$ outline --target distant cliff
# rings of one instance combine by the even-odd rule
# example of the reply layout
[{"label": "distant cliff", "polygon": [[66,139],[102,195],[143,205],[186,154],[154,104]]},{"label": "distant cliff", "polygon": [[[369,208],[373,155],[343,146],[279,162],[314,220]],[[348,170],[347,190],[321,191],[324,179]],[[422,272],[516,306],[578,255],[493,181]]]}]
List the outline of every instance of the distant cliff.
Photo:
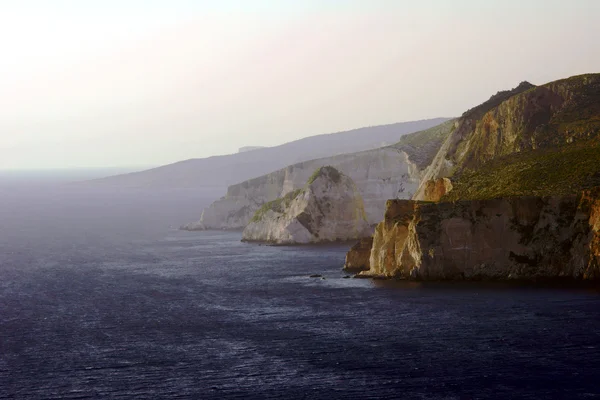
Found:
[{"label": "distant cliff", "polygon": [[265,148],[264,146],[246,146],[239,148],[238,153],[243,153],[245,152],[257,150]]},{"label": "distant cliff", "polygon": [[243,232],[243,241],[257,241],[278,244],[302,244],[350,240],[372,235],[372,231],[367,221],[363,201],[353,181],[332,167],[327,166],[317,169],[309,179],[305,187],[289,193],[283,197],[263,205],[255,214]]},{"label": "distant cliff", "polygon": [[600,188],[583,191],[579,195],[544,197],[531,197],[434,203],[405,200],[388,200],[385,218],[376,228],[370,255],[369,270],[366,275],[422,280],[538,279],[567,278],[578,280],[600,279]]},{"label": "distant cliff", "polygon": [[330,165],[351,178],[355,183],[364,201],[367,219],[373,226],[382,218],[385,198],[409,198],[416,190],[419,184],[419,173],[417,168],[408,158],[407,154],[392,148],[331,157],[299,163],[267,175],[256,178],[228,188],[227,195],[203,210],[200,220],[185,227],[189,229],[243,229],[250,221],[256,211],[264,204],[274,200],[303,187],[313,172],[323,166]]},{"label": "distant cliff", "polygon": [[404,136],[396,145],[378,149],[317,159],[292,165],[282,169],[229,187],[225,196],[204,210],[199,221],[187,225],[181,228],[192,230],[215,229],[244,229],[254,214],[263,204],[274,200],[303,187],[315,169],[329,165],[334,167],[354,181],[364,201],[367,220],[371,225],[377,224],[383,217],[386,200],[392,198],[411,198],[420,184],[422,169],[430,163],[440,144],[450,133],[454,126],[454,122],[446,122],[430,129]]}]

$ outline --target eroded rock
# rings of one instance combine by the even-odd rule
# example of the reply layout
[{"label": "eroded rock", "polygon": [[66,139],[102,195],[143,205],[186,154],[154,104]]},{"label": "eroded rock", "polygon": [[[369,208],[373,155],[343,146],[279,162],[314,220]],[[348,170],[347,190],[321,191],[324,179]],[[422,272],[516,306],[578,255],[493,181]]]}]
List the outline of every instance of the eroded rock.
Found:
[{"label": "eroded rock", "polygon": [[366,271],[370,270],[370,255],[373,242],[373,237],[369,237],[360,239],[349,251],[346,256],[344,270],[350,272],[355,272]]},{"label": "eroded rock", "polygon": [[585,190],[579,195],[543,197],[530,197],[434,203],[405,200],[391,200],[387,202],[385,219],[377,227],[374,235],[370,261],[370,270],[360,274],[422,280],[536,279],[541,278],[600,279],[600,189]]},{"label": "eroded rock", "polygon": [[212,229],[225,230],[243,230],[255,214],[264,204],[275,200],[304,187],[311,174],[318,168],[330,165],[353,180],[363,200],[367,221],[373,226],[383,218],[385,200],[389,198],[410,198],[417,189],[420,181],[420,173],[417,165],[412,162],[406,152],[393,148],[384,148],[349,154],[344,154],[295,164],[274,172],[229,187],[226,195],[203,210],[200,220],[183,227],[183,229],[198,230]]},{"label": "eroded rock", "polygon": [[438,178],[438,179],[426,181],[424,184],[424,188],[423,201],[438,202],[442,199],[444,195],[445,195],[451,191],[453,187],[450,179],[446,178]]},{"label": "eroded rock", "polygon": [[285,196],[267,204],[257,211],[252,219],[243,232],[243,240],[265,242],[277,244],[302,244],[350,240],[368,236],[373,233],[367,221],[363,200],[352,179],[332,167],[321,167],[309,179],[305,187],[289,193]]}]

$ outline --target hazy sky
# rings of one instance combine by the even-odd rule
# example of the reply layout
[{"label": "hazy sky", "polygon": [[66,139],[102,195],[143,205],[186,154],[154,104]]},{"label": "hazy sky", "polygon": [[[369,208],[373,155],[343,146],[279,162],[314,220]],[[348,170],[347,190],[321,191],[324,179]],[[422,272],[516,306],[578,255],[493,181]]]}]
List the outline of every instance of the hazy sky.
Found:
[{"label": "hazy sky", "polygon": [[157,165],[185,159],[233,152],[245,145],[275,145],[306,136],[373,125],[441,116],[455,116],[500,90],[511,88],[523,80],[538,84],[577,74],[600,71],[600,0],[345,0],[216,0],[212,1],[192,0],[0,0],[0,169]]}]

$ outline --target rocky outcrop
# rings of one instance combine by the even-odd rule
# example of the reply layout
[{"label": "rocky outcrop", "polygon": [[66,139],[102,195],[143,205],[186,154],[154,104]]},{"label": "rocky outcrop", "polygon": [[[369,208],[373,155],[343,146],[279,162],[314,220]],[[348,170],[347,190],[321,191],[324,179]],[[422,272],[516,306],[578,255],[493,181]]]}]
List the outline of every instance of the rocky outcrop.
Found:
[{"label": "rocky outcrop", "polygon": [[355,273],[363,271],[370,271],[370,258],[373,241],[373,237],[366,237],[368,238],[363,238],[353,246],[351,248],[348,252],[345,259],[344,270],[348,272],[353,272]]},{"label": "rocky outcrop", "polygon": [[581,280],[600,279],[600,189],[592,189],[573,196],[530,197],[434,203],[406,200],[388,200],[385,218],[377,227],[374,235],[370,261],[370,269],[365,275],[425,280],[534,279],[548,279],[557,278]]},{"label": "rocky outcrop", "polygon": [[422,175],[422,179],[420,184],[413,196],[412,199],[419,200],[424,200],[425,192],[425,183],[429,181],[435,180],[441,177],[446,177],[451,176],[453,169],[453,165],[451,161],[446,158],[452,143],[451,137],[453,137],[453,132],[459,127],[459,121],[453,121],[452,131],[439,147],[437,153],[436,153],[428,166],[424,168]]},{"label": "rocky outcrop", "polygon": [[414,219],[416,206],[420,203],[412,200],[388,200],[386,203],[386,210],[384,219],[375,229],[369,263],[370,270],[362,275],[378,276],[397,277],[404,276],[400,271],[402,265],[401,257],[407,240],[409,225]]},{"label": "rocky outcrop", "polygon": [[591,230],[590,237],[590,243],[589,247],[590,253],[590,257],[587,270],[589,276],[599,279],[600,263],[600,189],[589,190],[584,191],[581,202],[584,211],[590,215],[589,224]]},{"label": "rocky outcrop", "polygon": [[318,168],[309,179],[305,187],[289,193],[285,196],[262,206],[256,213],[244,230],[242,236],[244,241],[257,241],[278,244],[302,244],[352,240],[370,235],[372,231],[366,217],[364,204],[361,196],[352,179],[329,166]]},{"label": "rocky outcrop", "polygon": [[423,185],[424,189],[423,201],[438,202],[448,193],[452,190],[453,186],[449,178],[440,178],[439,179],[426,181]]},{"label": "rocky outcrop", "polygon": [[375,225],[383,218],[385,202],[387,198],[410,198],[420,183],[420,173],[418,168],[409,158],[407,152],[394,148],[383,148],[357,153],[347,154],[295,164],[274,172],[229,187],[226,195],[203,210],[200,221],[181,227],[190,230],[218,229],[228,230],[243,229],[250,221],[256,211],[264,204],[275,200],[304,187],[308,179],[316,169],[329,165],[335,168],[353,180],[364,202],[367,221],[371,225]]}]

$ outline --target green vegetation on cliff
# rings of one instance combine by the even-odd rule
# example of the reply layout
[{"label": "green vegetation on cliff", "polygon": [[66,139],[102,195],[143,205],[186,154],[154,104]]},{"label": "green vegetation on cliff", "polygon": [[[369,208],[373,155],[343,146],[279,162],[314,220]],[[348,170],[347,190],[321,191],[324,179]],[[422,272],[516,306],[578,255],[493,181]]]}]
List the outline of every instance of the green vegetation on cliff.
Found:
[{"label": "green vegetation on cliff", "polygon": [[447,138],[453,130],[455,126],[456,120],[450,120],[429,129],[406,135],[401,137],[400,141],[394,145],[392,147],[407,153],[411,161],[415,163],[420,169],[426,168],[432,161],[441,145]]},{"label": "green vegetation on cliff", "polygon": [[328,176],[334,183],[339,183],[341,179],[341,173],[335,168],[331,166],[324,166],[315,170],[313,174],[309,178],[307,182],[307,186],[311,184],[320,177]]},{"label": "green vegetation on cliff", "polygon": [[600,145],[594,142],[566,146],[556,149],[544,149],[510,155],[496,159],[475,170],[464,170],[453,179],[453,190],[444,196],[443,200],[450,201],[476,199],[485,199],[520,196],[543,196],[576,194],[582,189],[600,186]]},{"label": "green vegetation on cliff", "polygon": [[304,189],[298,189],[288,193],[284,196],[263,204],[260,209],[257,210],[251,220],[251,222],[259,222],[268,211],[272,211],[282,213],[286,207],[288,207],[294,199],[304,191]]},{"label": "green vegetation on cliff", "polygon": [[600,73],[577,76],[535,87],[513,96],[505,100],[476,120],[463,117],[455,139],[456,144],[451,149],[447,157],[454,162],[458,169],[475,169],[493,159],[515,153],[544,148],[557,148],[568,144],[587,141],[600,135]]},{"label": "green vegetation on cliff", "polygon": [[582,189],[600,185],[600,74],[588,74],[569,78],[539,86],[523,83],[511,91],[501,92],[485,103],[466,112],[457,122],[457,127],[447,139],[445,154],[446,162],[454,168],[451,178],[454,188],[443,200],[474,199],[484,199],[512,196],[543,196],[575,193]]},{"label": "green vegetation on cliff", "polygon": [[527,91],[531,89],[536,87],[536,86],[526,81],[523,81],[515,88],[511,90],[499,91],[495,95],[491,96],[489,100],[475,107],[474,107],[463,113],[462,118],[473,118],[477,119],[482,117],[486,113],[492,109],[496,107],[506,100],[516,95]]},{"label": "green vegetation on cliff", "polygon": [[425,130],[402,136],[399,141],[393,147],[411,146],[414,147],[426,145],[432,141],[436,141],[445,139],[451,131],[456,121],[457,120],[450,120],[436,126]]},{"label": "green vegetation on cliff", "polygon": [[341,173],[335,168],[331,166],[324,166],[315,170],[314,172],[308,180],[305,188],[298,189],[288,193],[284,196],[264,204],[256,211],[251,220],[251,222],[257,222],[261,220],[268,211],[272,211],[282,213],[290,205],[292,201],[302,193],[303,193],[307,186],[311,184],[320,177],[327,177],[335,183],[339,183],[342,177]]}]

